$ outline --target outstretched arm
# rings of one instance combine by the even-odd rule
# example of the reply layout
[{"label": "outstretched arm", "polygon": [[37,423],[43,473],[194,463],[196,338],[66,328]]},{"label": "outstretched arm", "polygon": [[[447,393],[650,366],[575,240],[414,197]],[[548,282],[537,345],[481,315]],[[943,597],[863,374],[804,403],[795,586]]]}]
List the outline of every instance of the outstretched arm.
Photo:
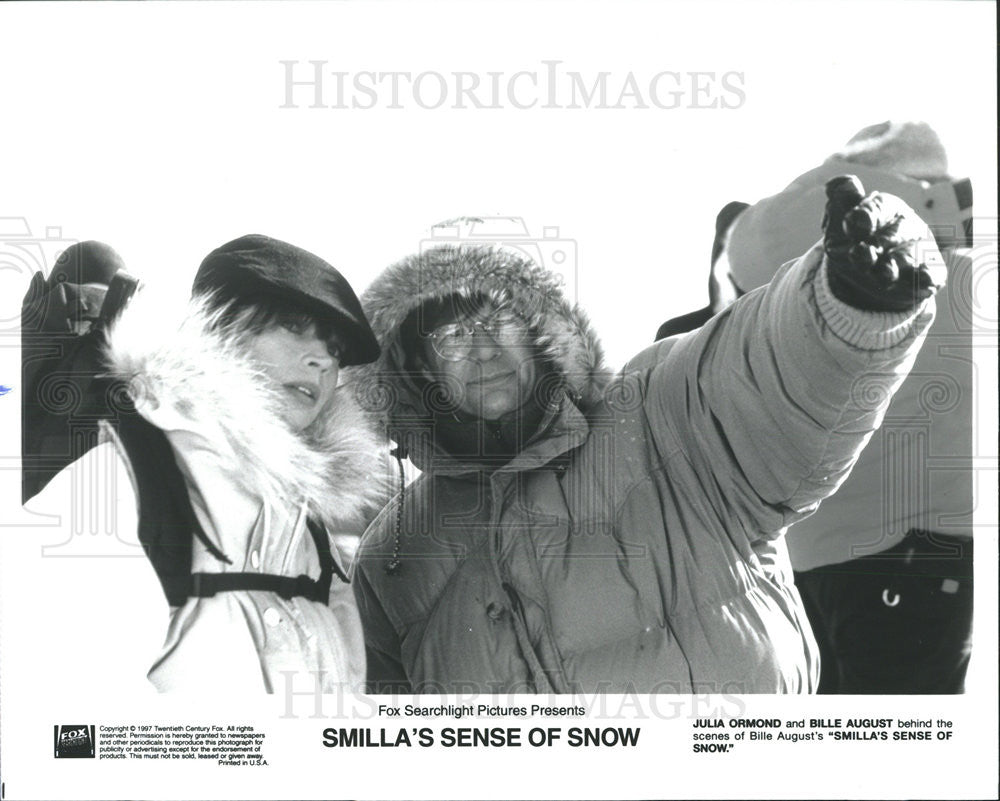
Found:
[{"label": "outstretched arm", "polygon": [[738,518],[750,539],[779,533],[783,528],[808,513],[846,477],[863,445],[880,423],[892,394],[905,377],[933,315],[933,295],[944,282],[943,261],[920,218],[896,197],[875,193],[865,197],[857,179],[844,177],[830,181],[823,242],[778,272],[771,284],[744,297],[692,336],[657,346],[640,355],[627,369],[641,369],[651,430],[661,454],[682,450],[700,489],[712,503]]}]

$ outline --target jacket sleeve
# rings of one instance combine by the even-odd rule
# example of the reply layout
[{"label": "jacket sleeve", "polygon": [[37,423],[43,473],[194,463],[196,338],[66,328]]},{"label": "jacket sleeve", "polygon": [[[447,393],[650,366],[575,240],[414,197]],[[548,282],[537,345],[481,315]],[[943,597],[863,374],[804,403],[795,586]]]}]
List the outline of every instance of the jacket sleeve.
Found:
[{"label": "jacket sleeve", "polygon": [[777,535],[796,520],[808,514],[845,479],[864,445],[880,424],[892,394],[906,376],[934,314],[933,300],[908,313],[875,313],[856,310],[837,300],[830,292],[820,243],[799,259],[783,266],[769,285],[746,295],[694,334],[664,341],[643,352],[626,368],[646,384],[640,388],[651,437],[659,455],[682,454],[687,467],[675,471],[683,483],[724,514],[739,521],[750,540]]},{"label": "jacket sleeve", "polygon": [[367,666],[367,676],[364,691],[369,694],[384,694],[389,693],[412,694],[412,688],[401,661],[399,639],[374,590],[365,573],[363,558],[356,566],[352,581],[365,635]]}]

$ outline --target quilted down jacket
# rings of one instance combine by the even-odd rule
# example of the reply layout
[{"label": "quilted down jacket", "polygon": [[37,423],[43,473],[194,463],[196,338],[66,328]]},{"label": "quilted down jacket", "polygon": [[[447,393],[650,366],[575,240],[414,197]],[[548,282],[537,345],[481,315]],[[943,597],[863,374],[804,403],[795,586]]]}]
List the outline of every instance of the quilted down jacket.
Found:
[{"label": "quilted down jacket", "polygon": [[[830,294],[821,245],[783,267],[771,284],[744,297],[695,333],[658,342],[612,377],[605,371],[597,338],[584,314],[565,300],[554,277],[512,253],[466,246],[436,248],[388,268],[361,299],[384,350],[380,361],[356,370],[358,395],[423,472],[373,521],[361,543],[354,579],[367,645],[371,691],[478,693],[677,692],[774,693],[815,691],[818,675],[816,647],[791,576],[783,534],[843,481],[908,369],[933,315],[933,300],[910,313],[868,313],[849,308]],[[488,465],[452,457],[437,441],[429,396],[407,370],[399,329],[411,312],[430,300],[458,292],[504,301],[529,323],[539,350],[556,367],[561,385],[534,438],[507,463]]]}]

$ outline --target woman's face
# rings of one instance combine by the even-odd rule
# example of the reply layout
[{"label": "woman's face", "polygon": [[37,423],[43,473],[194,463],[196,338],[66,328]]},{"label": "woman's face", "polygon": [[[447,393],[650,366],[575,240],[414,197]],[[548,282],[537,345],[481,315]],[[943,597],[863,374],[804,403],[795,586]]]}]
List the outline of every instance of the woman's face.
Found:
[{"label": "woman's face", "polygon": [[330,341],[319,339],[315,325],[311,323],[297,332],[276,324],[249,338],[249,352],[251,357],[278,387],[284,402],[284,419],[294,431],[301,432],[314,422],[331,397],[336,387],[339,369],[339,353],[331,350]]}]

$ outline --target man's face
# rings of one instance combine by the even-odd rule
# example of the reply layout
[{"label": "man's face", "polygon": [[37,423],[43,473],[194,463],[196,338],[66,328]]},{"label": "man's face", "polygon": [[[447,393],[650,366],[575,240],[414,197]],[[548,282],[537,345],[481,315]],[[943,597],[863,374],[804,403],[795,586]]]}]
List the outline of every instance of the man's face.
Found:
[{"label": "man's face", "polygon": [[300,432],[314,422],[331,397],[336,387],[339,369],[339,354],[329,342],[319,338],[314,324],[310,324],[299,331],[275,324],[249,338],[249,352],[251,357],[277,386],[284,402],[283,417],[293,431]]},{"label": "man's face", "polygon": [[425,378],[444,387],[450,398],[456,403],[458,411],[480,419],[495,420],[519,408],[526,403],[535,387],[537,369],[530,331],[522,319],[488,305],[455,321],[437,327],[423,340],[423,372]]}]

